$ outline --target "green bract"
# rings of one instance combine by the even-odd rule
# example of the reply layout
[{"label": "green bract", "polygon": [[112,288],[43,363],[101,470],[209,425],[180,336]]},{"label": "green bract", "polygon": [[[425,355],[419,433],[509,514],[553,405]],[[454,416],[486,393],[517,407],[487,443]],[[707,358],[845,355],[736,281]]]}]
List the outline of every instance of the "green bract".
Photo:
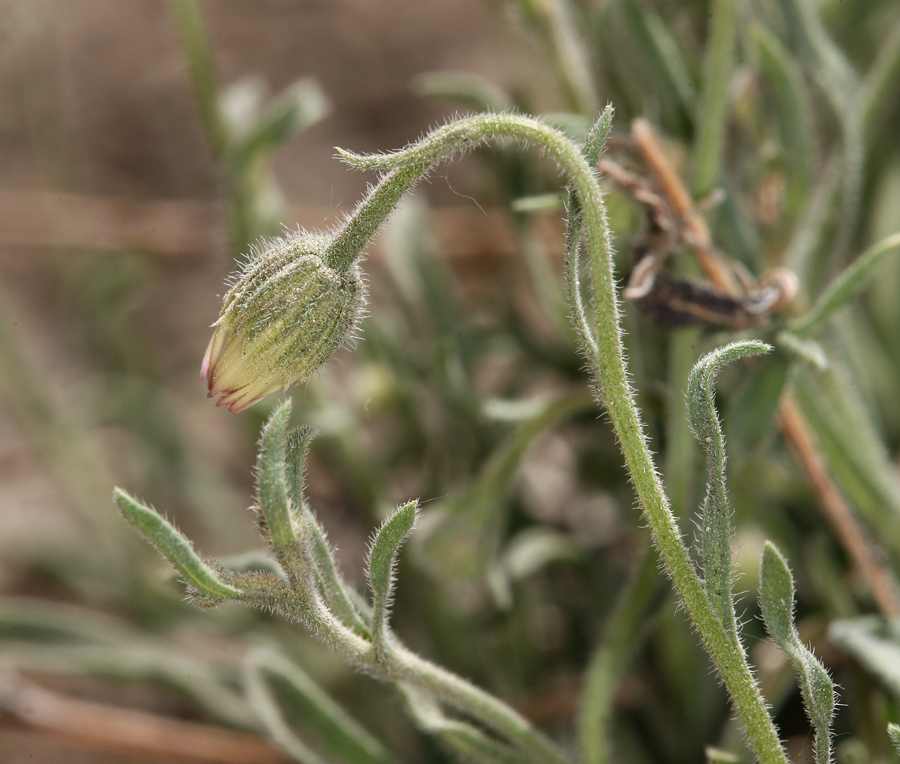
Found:
[{"label": "green bract", "polygon": [[365,289],[359,268],[353,264],[342,273],[328,266],[322,258],[330,239],[326,235],[302,233],[268,242],[247,262],[224,299],[222,309],[203,361],[200,378],[208,381],[209,395],[234,413],[245,410],[266,396],[305,380],[351,337],[365,303]]}]

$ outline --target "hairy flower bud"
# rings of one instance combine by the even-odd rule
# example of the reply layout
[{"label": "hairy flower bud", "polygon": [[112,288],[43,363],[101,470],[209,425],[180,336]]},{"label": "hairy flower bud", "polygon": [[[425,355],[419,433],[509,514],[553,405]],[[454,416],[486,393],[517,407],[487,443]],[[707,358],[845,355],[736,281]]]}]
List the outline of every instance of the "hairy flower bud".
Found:
[{"label": "hairy flower bud", "polygon": [[359,268],[353,264],[343,274],[327,266],[322,256],[330,240],[324,235],[302,233],[269,242],[246,263],[227,293],[201,368],[201,379],[207,379],[210,397],[219,397],[217,405],[224,405],[234,413],[243,411],[270,394],[304,381],[350,338],[365,303],[365,289]]}]

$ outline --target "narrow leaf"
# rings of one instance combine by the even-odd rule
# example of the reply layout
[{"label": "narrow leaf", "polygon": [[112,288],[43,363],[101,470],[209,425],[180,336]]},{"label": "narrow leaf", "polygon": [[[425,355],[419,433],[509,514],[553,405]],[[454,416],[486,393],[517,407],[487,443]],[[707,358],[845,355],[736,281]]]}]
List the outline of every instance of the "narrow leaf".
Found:
[{"label": "narrow leaf", "polygon": [[785,560],[773,544],[766,542],[761,559],[760,580],[760,597],[762,614],[769,634],[780,648],[789,654],[793,651],[795,635],[793,623],[794,589],[792,576]]},{"label": "narrow leaf", "polygon": [[[566,235],[566,266],[569,296],[574,323],[583,352],[587,357],[591,369],[599,368],[599,347],[592,328],[592,322],[588,314],[588,308],[581,289],[581,255],[583,222],[580,203],[574,185],[570,184],[568,188]],[[611,128],[614,110],[611,104],[607,105],[587,135],[581,150],[582,155],[589,166],[595,167],[599,161]],[[601,380],[594,379],[598,396],[601,390]]]},{"label": "narrow leaf", "polygon": [[608,104],[594,123],[585,138],[582,148],[582,154],[588,164],[592,167],[598,163],[601,156],[607,139],[611,130],[614,111],[613,107]]},{"label": "narrow leaf", "polygon": [[646,84],[645,106],[652,98],[655,108],[660,110],[660,121],[670,129],[676,128],[682,134],[690,128],[696,108],[696,93],[685,66],[678,44],[664,21],[650,7],[635,0],[621,0],[616,5],[623,22],[623,31],[636,54],[633,60],[637,78]]},{"label": "narrow leaf", "polygon": [[790,330],[801,337],[823,322],[858,294],[872,275],[877,265],[889,254],[900,248],[900,231],[878,242],[863,253],[830,285],[807,314],[790,325]]},{"label": "narrow leaf", "polygon": [[694,188],[697,199],[707,196],[718,182],[729,107],[728,90],[735,62],[735,44],[737,28],[737,3],[733,0],[715,0],[711,4],[712,19],[704,65],[702,95],[698,119],[698,133],[695,141],[694,172]]},{"label": "narrow leaf", "polygon": [[731,361],[768,352],[772,348],[761,341],[741,341],[718,349],[700,359],[692,370],[688,385],[688,403],[692,427],[706,454],[708,470],[707,488],[700,527],[704,582],[707,597],[718,615],[723,627],[737,636],[732,593],[731,548],[731,511],[726,494],[725,467],[725,442],[715,406],[714,381],[720,370]]},{"label": "narrow leaf", "polygon": [[288,492],[294,522],[302,523],[308,536],[306,541],[308,553],[315,568],[320,589],[326,605],[344,624],[361,636],[369,637],[367,618],[371,616],[361,599],[345,581],[338,570],[332,551],[323,528],[307,503],[305,497],[305,481],[306,459],[309,447],[317,431],[307,426],[290,431],[287,437],[285,462]]},{"label": "narrow leaf", "polygon": [[795,379],[795,394],[836,479],[852,503],[875,529],[881,541],[896,553],[900,552],[900,488],[892,478],[893,470],[891,457],[871,413],[860,399],[858,391],[841,367],[834,365],[829,370],[819,373],[801,367]]},{"label": "narrow leaf", "polygon": [[376,533],[369,553],[368,576],[369,584],[373,594],[372,636],[376,650],[381,651],[387,628],[393,592],[396,560],[400,547],[411,532],[418,516],[418,501],[411,501],[400,508],[384,522]]},{"label": "narrow leaf", "polygon": [[707,747],[705,750],[707,764],[739,764],[741,760],[739,757],[729,752],[711,747]]},{"label": "narrow leaf", "polygon": [[833,683],[825,668],[802,643],[794,625],[794,586],[792,576],[785,560],[774,545],[767,541],[763,551],[760,573],[760,596],[762,613],[769,634],[790,659],[798,676],[807,712],[816,731],[815,756],[817,764],[831,764],[831,726],[834,712],[835,696]]},{"label": "narrow leaf", "polygon": [[366,637],[370,636],[371,612],[368,606],[343,578],[338,569],[334,557],[323,528],[313,514],[307,510],[304,514],[304,520],[310,533],[309,548],[316,570],[322,595],[328,608],[348,627],[361,636]]},{"label": "narrow leaf", "polygon": [[[380,742],[376,739],[342,708],[298,666],[271,649],[256,649],[247,656],[244,675],[250,702],[271,736],[296,760],[305,764],[333,761],[349,764],[389,764],[395,760]],[[313,740],[324,757],[320,757],[299,738],[297,727]]]},{"label": "narrow leaf", "polygon": [[[304,571],[302,550],[297,538],[289,489],[297,479],[295,475],[289,482],[286,461],[286,428],[291,412],[291,402],[288,398],[274,410],[263,428],[259,444],[259,452],[256,468],[256,478],[259,507],[261,513],[260,532],[266,539],[279,562],[292,580],[296,580]],[[302,477],[300,487],[302,495]]]},{"label": "narrow leaf", "polygon": [[[47,675],[101,677],[135,683],[157,683],[176,690],[218,720],[234,727],[248,729],[254,726],[242,695],[233,689],[231,668],[216,659],[205,660],[197,656],[179,652],[171,642],[159,642],[148,639],[146,634],[134,630],[125,641],[120,640],[121,633],[116,634],[113,642],[86,644],[56,639],[51,643],[41,644],[24,640],[4,640],[3,654],[6,667],[17,671]],[[0,621],[0,635],[5,631],[5,624]],[[88,621],[95,619],[97,614],[86,615]],[[95,624],[99,627],[109,626],[108,622]]]},{"label": "narrow leaf", "polygon": [[612,745],[616,693],[620,682],[635,654],[639,649],[648,630],[649,616],[660,592],[659,557],[654,549],[644,548],[620,593],[614,609],[605,623],[605,634],[592,655],[586,674],[578,719],[578,731],[582,757],[585,764],[608,764],[614,760]]},{"label": "narrow leaf", "polygon": [[287,435],[285,457],[285,468],[288,493],[292,511],[299,514],[306,505],[305,497],[306,475],[306,463],[309,447],[319,432],[312,427],[302,427],[291,430]]},{"label": "narrow leaf", "polygon": [[889,103],[897,96],[897,84],[900,80],[900,24],[896,24],[890,36],[878,50],[874,61],[863,81],[860,95],[862,118],[869,136],[876,135],[883,124],[883,118],[890,113]]},{"label": "narrow leaf", "polygon": [[516,199],[511,203],[510,208],[514,212],[523,214],[548,211],[552,212],[556,212],[564,208],[564,200],[559,194],[554,192],[545,194],[523,197]]},{"label": "narrow leaf", "polygon": [[117,487],[114,491],[114,499],[126,521],[130,524],[173,565],[186,581],[192,593],[205,604],[214,605],[225,599],[242,599],[243,593],[224,581],[220,572],[199,557],[194,551],[190,540],[152,508],[137,501]]}]

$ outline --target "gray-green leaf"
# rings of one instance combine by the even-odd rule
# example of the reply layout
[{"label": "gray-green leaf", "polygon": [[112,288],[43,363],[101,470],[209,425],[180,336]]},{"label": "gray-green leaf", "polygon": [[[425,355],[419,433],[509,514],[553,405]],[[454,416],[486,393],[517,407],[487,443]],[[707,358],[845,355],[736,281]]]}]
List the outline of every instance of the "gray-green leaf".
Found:
[{"label": "gray-green leaf", "polygon": [[793,622],[794,596],[793,580],[786,561],[774,545],[767,541],[762,555],[760,577],[760,597],[763,617],[770,635],[791,661],[798,675],[806,708],[811,721],[816,730],[815,751],[817,764],[831,764],[831,725],[834,712],[835,696],[833,683],[826,669],[802,643]]},{"label": "gray-green leaf", "polygon": [[373,615],[372,622],[373,640],[376,650],[381,651],[387,628],[393,592],[395,565],[400,547],[411,532],[418,516],[418,501],[411,501],[401,507],[385,521],[376,533],[369,554],[368,577],[370,587],[373,593]]},{"label": "gray-green leaf", "polygon": [[186,581],[191,592],[202,604],[212,606],[219,604],[223,599],[243,599],[243,593],[226,582],[219,571],[196,554],[189,539],[152,508],[136,500],[119,488],[114,488],[114,499],[126,521],[130,524],[171,563]]}]

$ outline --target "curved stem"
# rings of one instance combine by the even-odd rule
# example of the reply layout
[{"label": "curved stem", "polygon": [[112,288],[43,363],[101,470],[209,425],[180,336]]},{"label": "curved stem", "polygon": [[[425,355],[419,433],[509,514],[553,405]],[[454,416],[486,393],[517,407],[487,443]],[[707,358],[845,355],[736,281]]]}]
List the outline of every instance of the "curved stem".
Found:
[{"label": "curved stem", "polygon": [[428,165],[414,165],[394,170],[386,174],[357,207],[354,212],[339,229],[326,250],[324,258],[328,265],[340,273],[346,272],[360,256],[364,248],[393,210],[404,194],[427,173]]},{"label": "curved stem", "polygon": [[[422,172],[438,162],[490,139],[514,139],[541,147],[555,159],[569,177],[578,197],[595,304],[593,327],[588,357],[603,390],[603,397],[641,505],[667,571],[726,686],[758,758],[767,764],[787,761],[773,723],[742,651],[729,639],[708,600],[673,517],[650,452],[628,379],[622,344],[618,304],[613,273],[613,251],[604,202],[595,173],[584,160],[578,147],[556,130],[535,119],[516,115],[487,114],[466,118],[437,129],[415,145],[401,151],[378,156],[357,156],[338,150],[354,168],[385,171],[400,168]],[[577,327],[583,339],[587,333],[583,323]]]}]

